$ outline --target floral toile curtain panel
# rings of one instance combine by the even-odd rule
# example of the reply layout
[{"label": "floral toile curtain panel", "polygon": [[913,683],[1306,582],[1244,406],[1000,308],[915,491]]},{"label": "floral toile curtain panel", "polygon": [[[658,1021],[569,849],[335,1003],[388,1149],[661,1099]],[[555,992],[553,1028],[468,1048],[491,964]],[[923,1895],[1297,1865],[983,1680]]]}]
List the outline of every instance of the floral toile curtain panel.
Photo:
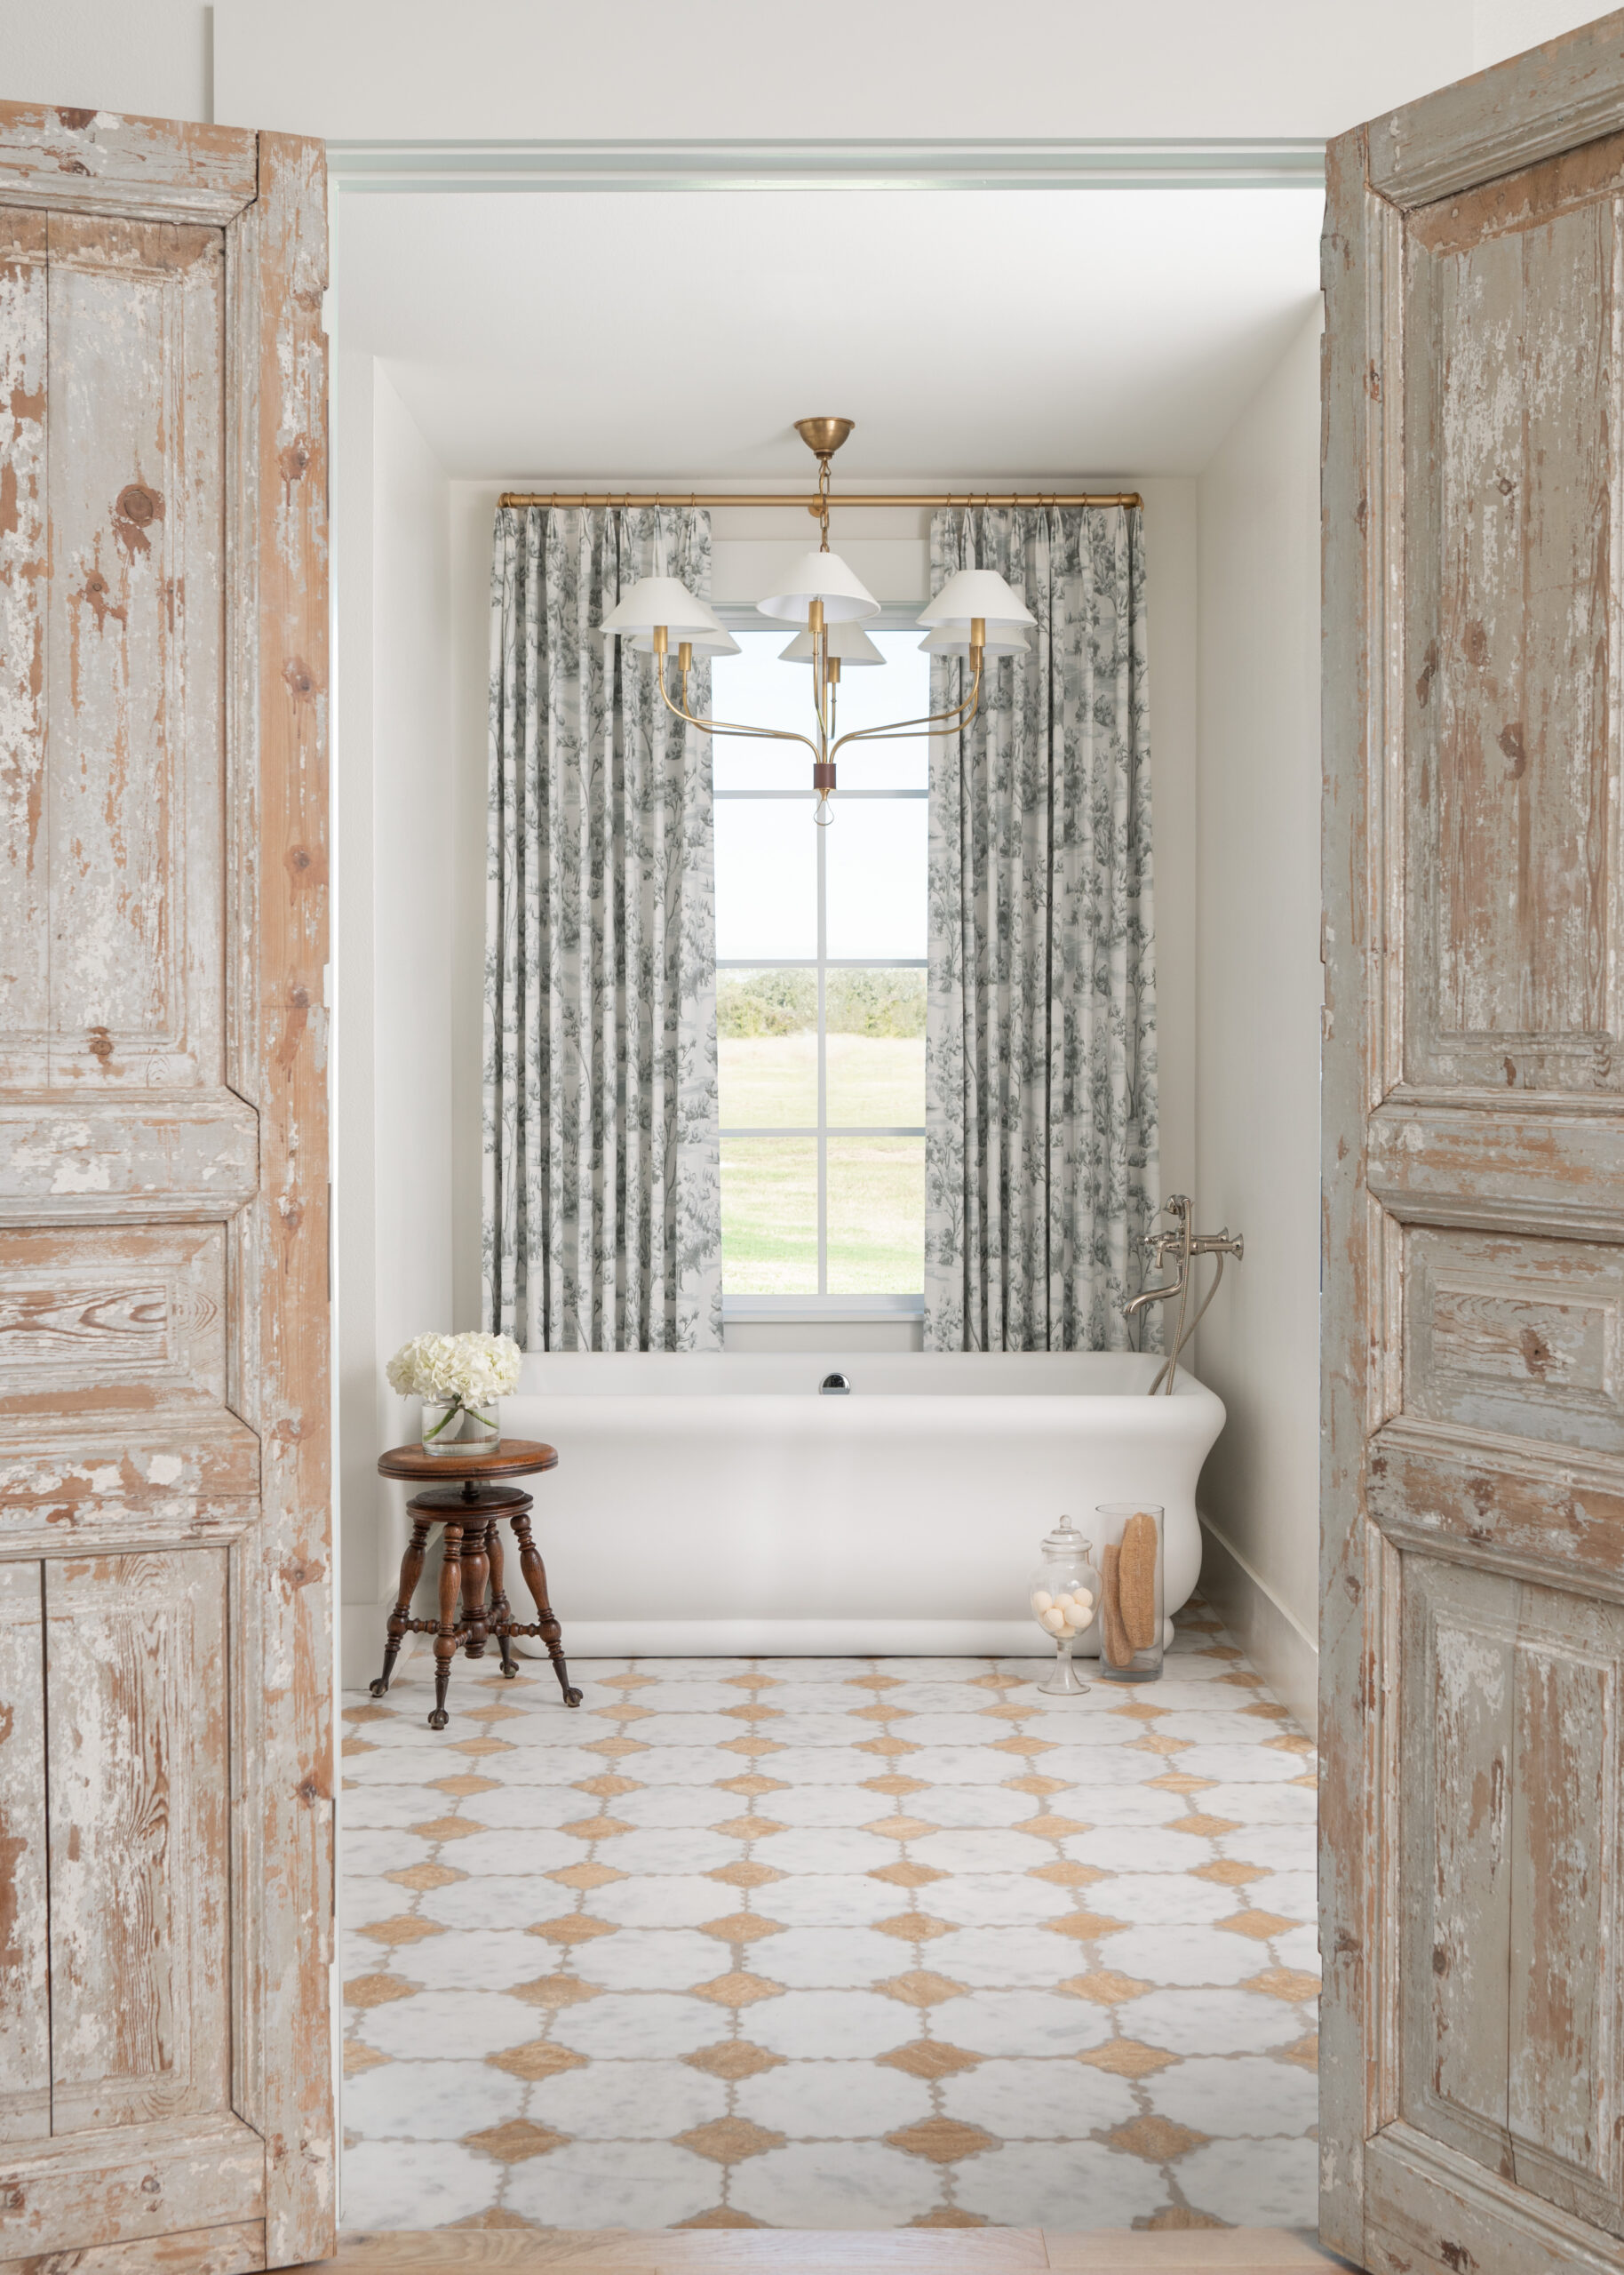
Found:
[{"label": "floral toile curtain panel", "polygon": [[[496,521],[492,585],[484,1095],[483,1297],[486,1325],[533,1350],[687,1350],[720,1347],[720,1234],[710,738],[686,727],[662,706],[649,658],[596,630],[625,587],[641,575],[675,575],[704,596],[710,593],[710,518],[694,508],[645,511],[501,507]],[[709,702],[708,665],[689,682],[702,716]]]},{"label": "floral toile curtain panel", "polygon": [[[1158,1204],[1150,779],[1147,723],[1144,540],[1141,509],[949,509],[932,520],[932,592],[961,568],[997,570],[1038,619],[1026,657],[988,663],[983,709],[969,727],[931,744],[925,1340],[927,1349],[1052,1350],[1130,1348],[1122,1306],[1139,1284],[1140,1242]],[[967,663],[934,659],[931,710],[943,711],[968,691]],[[1150,1320],[1143,1347],[1158,1347],[1159,1322]]]}]

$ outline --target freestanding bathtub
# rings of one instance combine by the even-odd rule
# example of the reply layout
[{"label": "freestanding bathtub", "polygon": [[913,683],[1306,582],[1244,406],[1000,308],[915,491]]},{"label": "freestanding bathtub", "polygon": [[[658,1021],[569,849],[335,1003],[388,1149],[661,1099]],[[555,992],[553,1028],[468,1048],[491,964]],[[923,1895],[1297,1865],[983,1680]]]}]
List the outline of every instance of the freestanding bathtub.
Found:
[{"label": "freestanding bathtub", "polygon": [[[1193,1590],[1201,1559],[1194,1489],[1225,1418],[1221,1400],[1181,1369],[1173,1397],[1146,1395],[1159,1361],[1134,1354],[551,1354],[528,1357],[519,1393],[502,1402],[503,1434],[545,1441],[559,1449],[558,1469],[529,1481],[553,1600],[571,1655],[1042,1655],[1052,1649],[1029,1613],[1026,1589],[1042,1537],[1066,1513],[1099,1551],[1109,1537],[1094,1515],[1098,1503],[1151,1499],[1166,1510],[1166,1610],[1176,1610]],[[834,1370],[848,1377],[850,1394],[820,1394],[820,1383]]]}]

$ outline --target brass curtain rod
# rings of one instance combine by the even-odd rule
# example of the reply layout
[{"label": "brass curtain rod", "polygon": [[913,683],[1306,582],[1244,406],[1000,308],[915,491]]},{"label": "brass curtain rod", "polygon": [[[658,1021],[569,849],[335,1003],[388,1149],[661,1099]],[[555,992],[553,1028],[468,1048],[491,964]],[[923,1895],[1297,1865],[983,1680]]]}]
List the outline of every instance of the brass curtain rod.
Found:
[{"label": "brass curtain rod", "polygon": [[[802,507],[816,517],[821,511],[819,499],[802,493],[760,494],[553,492],[537,493],[506,491],[498,499],[501,507],[609,508],[656,508],[659,507],[785,508]],[[832,502],[836,513],[852,507],[907,508],[1050,507],[1140,507],[1143,501],[1137,492],[1082,493],[841,493]]]}]

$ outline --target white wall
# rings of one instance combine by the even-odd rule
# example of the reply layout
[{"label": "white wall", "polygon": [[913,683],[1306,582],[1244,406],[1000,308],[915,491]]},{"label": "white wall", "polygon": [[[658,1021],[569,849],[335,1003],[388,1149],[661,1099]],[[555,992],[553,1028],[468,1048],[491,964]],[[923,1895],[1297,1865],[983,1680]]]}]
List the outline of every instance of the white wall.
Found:
[{"label": "white wall", "polygon": [[341,357],[336,393],[341,469],[336,489],[335,562],[339,630],[337,836],[338,1153],[336,1180],[339,1341],[339,1461],[345,1681],[374,1674],[382,1640],[378,1603],[392,1598],[401,1548],[402,1490],[376,1477],[378,1451],[407,1437],[416,1409],[387,1390],[382,1366],[405,1338],[447,1321],[452,1305],[452,1119],[450,1045],[457,1009],[453,986],[453,783],[450,753],[450,484],[382,369],[369,356]]},{"label": "white wall", "polygon": [[1198,1338],[1197,1371],[1227,1402],[1229,1423],[1204,1472],[1199,1502],[1212,1534],[1203,1583],[1224,1606],[1278,1692],[1311,1727],[1318,1607],[1318,1392],[1319,724],[1319,312],[1316,312],[1218,451],[1199,483],[1199,714],[1196,1082],[1197,1194],[1201,1230],[1225,1225],[1246,1236],[1245,1261],[1230,1266]]}]

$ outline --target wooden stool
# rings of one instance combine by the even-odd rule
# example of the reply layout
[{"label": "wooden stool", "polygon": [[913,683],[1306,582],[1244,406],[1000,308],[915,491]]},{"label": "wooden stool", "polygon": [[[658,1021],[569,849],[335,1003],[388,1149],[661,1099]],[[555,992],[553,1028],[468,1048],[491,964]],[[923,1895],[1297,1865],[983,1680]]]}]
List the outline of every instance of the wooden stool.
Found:
[{"label": "wooden stool", "polygon": [[[504,1439],[490,1449],[434,1453],[417,1444],[394,1449],[381,1457],[377,1466],[383,1476],[416,1482],[436,1481],[407,1503],[413,1532],[402,1560],[397,1600],[388,1618],[383,1672],[369,1688],[375,1697],[386,1693],[404,1635],[412,1632],[434,1635],[435,1704],[428,1726],[442,1730],[450,1721],[446,1705],[451,1664],[459,1645],[473,1660],[483,1656],[488,1639],[499,1640],[504,1676],[510,1679],[520,1671],[510,1644],[513,1635],[539,1636],[546,1645],[567,1707],[578,1707],[584,1694],[569,1683],[560,1625],[549,1603],[545,1568],[530,1531],[531,1495],[494,1481],[556,1467],[557,1451],[540,1442]],[[444,1524],[438,1620],[420,1620],[410,1616],[433,1523]],[[499,1526],[504,1518],[513,1524],[522,1576],[539,1615],[537,1622],[515,1622],[504,1585],[504,1553]]]}]

